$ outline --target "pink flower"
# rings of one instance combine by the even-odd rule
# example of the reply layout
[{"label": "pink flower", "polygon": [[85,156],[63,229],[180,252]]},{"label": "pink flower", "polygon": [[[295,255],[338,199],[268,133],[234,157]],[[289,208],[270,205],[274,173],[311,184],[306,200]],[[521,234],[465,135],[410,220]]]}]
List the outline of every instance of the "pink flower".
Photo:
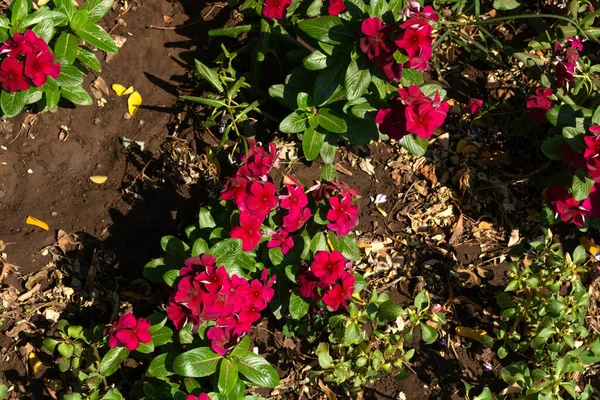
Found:
[{"label": "pink flower", "polygon": [[286,255],[294,245],[293,238],[289,237],[289,233],[284,229],[280,229],[280,231],[273,234],[271,239],[268,244],[268,248],[281,248],[282,254]]},{"label": "pink flower", "polygon": [[331,15],[336,16],[345,11],[346,11],[346,7],[344,3],[344,0],[329,0],[328,12],[330,16]]},{"label": "pink flower", "polygon": [[483,105],[483,100],[479,99],[475,99],[474,98],[470,99],[467,105],[467,109],[468,113],[474,116],[477,116],[480,112]]},{"label": "pink flower", "polygon": [[583,45],[580,38],[576,37],[568,37],[566,40],[571,44],[572,48],[579,51],[583,51]]},{"label": "pink flower", "polygon": [[195,277],[195,281],[202,283],[208,293],[212,293],[225,292],[229,291],[231,284],[231,280],[227,271],[225,267],[222,266],[218,268],[211,266],[207,266],[205,272],[201,272]]},{"label": "pink flower", "polygon": [[593,136],[585,136],[584,139],[585,142],[587,147],[586,148],[583,156],[587,159],[588,158],[595,157],[599,155],[600,155],[600,136],[595,135]]},{"label": "pink flower", "polygon": [[231,230],[230,237],[237,238],[242,240],[242,247],[243,251],[250,251],[256,248],[256,247],[262,238],[262,232],[261,227],[263,220],[257,216],[243,211],[240,215],[240,227],[235,227]]},{"label": "pink flower", "polygon": [[286,13],[287,7],[292,4],[292,0],[265,0],[263,8],[263,17],[271,19],[275,18],[280,20],[286,17]]},{"label": "pink flower", "polygon": [[209,396],[205,393],[202,393],[197,396],[190,394],[186,396],[185,400],[211,400]]},{"label": "pink flower", "polygon": [[341,276],[345,266],[346,260],[342,254],[338,250],[334,250],[330,253],[323,251],[318,251],[315,255],[314,260],[310,268],[312,273],[320,280],[323,285],[327,286],[338,280]]},{"label": "pink flower", "polygon": [[343,236],[349,233],[356,225],[358,221],[358,206],[352,203],[354,199],[350,196],[345,196],[341,198],[338,196],[333,196],[328,199],[330,207],[331,207],[326,216],[329,222],[326,226],[333,231],[339,236]]},{"label": "pink flower", "polygon": [[294,232],[300,229],[308,220],[312,214],[309,208],[300,209],[296,208],[292,208],[288,213],[283,219],[284,227],[287,232]]},{"label": "pink flower", "polygon": [[152,340],[152,336],[149,331],[150,323],[147,319],[143,318],[136,319],[132,313],[128,313],[119,317],[117,321],[112,323],[112,327],[107,328],[104,333],[110,337],[108,343],[110,348],[116,347],[120,344],[123,344],[128,350],[132,351],[137,349],[140,343],[148,343]]},{"label": "pink flower", "polygon": [[221,355],[225,355],[227,352],[227,347],[233,342],[237,339],[237,335],[232,335],[232,330],[225,328],[225,329],[213,326],[208,329],[206,334],[206,338],[211,341],[211,346],[212,350]]},{"label": "pink flower", "polygon": [[180,275],[183,276],[194,274],[205,271],[206,268],[210,266],[214,268],[216,261],[215,257],[209,254],[205,254],[197,257],[190,257],[184,261],[184,267],[180,271]]},{"label": "pink flower", "polygon": [[421,17],[437,22],[439,18],[438,17],[434,10],[432,6],[425,6],[421,11],[421,4],[417,1],[410,1],[406,3],[406,7],[402,12],[406,17],[410,18]]},{"label": "pink flower", "polygon": [[270,182],[265,182],[261,184],[260,182],[253,182],[250,186],[250,193],[246,198],[245,203],[248,209],[249,210],[254,212],[258,216],[264,217],[270,213],[278,205],[278,198],[276,194],[276,188],[274,184]]},{"label": "pink flower", "polygon": [[185,307],[176,302],[172,300],[169,303],[167,310],[167,316],[173,323],[176,329],[180,330],[184,327],[188,319],[188,315],[187,315]]}]

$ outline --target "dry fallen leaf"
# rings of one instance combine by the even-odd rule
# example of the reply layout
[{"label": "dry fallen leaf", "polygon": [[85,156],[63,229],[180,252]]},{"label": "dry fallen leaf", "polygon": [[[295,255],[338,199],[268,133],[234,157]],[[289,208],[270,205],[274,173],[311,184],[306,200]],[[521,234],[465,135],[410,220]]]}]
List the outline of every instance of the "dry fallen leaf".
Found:
[{"label": "dry fallen leaf", "polygon": [[107,176],[90,176],[90,180],[95,183],[98,184],[102,184],[106,182],[107,180]]},{"label": "dry fallen leaf", "polygon": [[486,331],[479,329],[474,329],[466,327],[460,326],[456,328],[456,333],[461,336],[473,339],[473,340],[480,341],[487,333]]},{"label": "dry fallen leaf", "polygon": [[142,98],[138,91],[134,91],[128,98],[127,102],[128,104],[128,111],[131,116],[133,116],[139,107],[142,103]]},{"label": "dry fallen leaf", "polygon": [[109,96],[110,92],[108,86],[104,80],[101,76],[98,76],[92,83],[90,87],[92,93],[96,99],[100,99],[103,98],[103,95]]},{"label": "dry fallen leaf", "polygon": [[520,238],[519,231],[518,229],[514,229],[511,231],[511,235],[509,240],[508,247],[512,247],[520,242]]},{"label": "dry fallen leaf", "polygon": [[461,139],[458,143],[456,148],[456,152],[458,153],[462,153],[464,149],[467,145],[467,140],[465,139]]},{"label": "dry fallen leaf", "polygon": [[462,153],[465,154],[471,153],[475,153],[479,150],[478,149],[476,146],[469,144],[462,149]]},{"label": "dry fallen leaf", "polygon": [[30,216],[28,216],[26,220],[26,224],[36,226],[40,228],[45,230],[49,230],[49,228],[48,224],[43,221],[40,220]]}]

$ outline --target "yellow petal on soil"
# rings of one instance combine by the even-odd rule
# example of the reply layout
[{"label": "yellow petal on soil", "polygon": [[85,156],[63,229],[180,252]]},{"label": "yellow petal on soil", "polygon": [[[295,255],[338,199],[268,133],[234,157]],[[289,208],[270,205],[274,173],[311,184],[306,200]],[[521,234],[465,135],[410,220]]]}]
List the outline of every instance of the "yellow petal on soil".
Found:
[{"label": "yellow petal on soil", "polygon": [[594,243],[587,238],[585,237],[581,237],[580,240],[581,245],[585,248],[588,253],[595,257],[598,254],[600,254],[600,246]]},{"label": "yellow petal on soil", "polygon": [[458,153],[462,153],[467,144],[468,143],[466,139],[461,139],[458,143],[456,148],[456,152]]},{"label": "yellow petal on soil", "polygon": [[486,331],[479,329],[474,329],[460,326],[456,328],[456,333],[461,336],[473,339],[473,340],[480,341],[487,333]]},{"label": "yellow petal on soil", "polygon": [[30,352],[28,357],[29,359],[29,363],[31,367],[34,374],[38,372],[42,365],[42,363],[34,352]]},{"label": "yellow petal on soil", "polygon": [[40,220],[30,216],[28,216],[26,220],[26,224],[36,226],[40,228],[45,230],[49,230],[49,228],[48,224]]},{"label": "yellow petal on soil", "polygon": [[297,182],[292,179],[287,175],[284,175],[283,180],[283,184],[286,185],[297,185]]},{"label": "yellow petal on soil", "polygon": [[133,116],[136,111],[142,103],[142,98],[138,91],[134,91],[129,97],[127,101],[128,105],[128,111],[131,116]]},{"label": "yellow petal on soil", "polygon": [[127,90],[123,85],[117,84],[113,84],[112,87],[113,91],[118,95],[116,96],[120,96],[124,95],[126,90]]},{"label": "yellow petal on soil", "polygon": [[134,91],[134,90],[133,86],[129,86],[123,93],[123,95],[128,95],[133,93]]},{"label": "yellow petal on soil", "polygon": [[107,180],[107,176],[91,176],[90,179],[93,182],[97,184],[102,184],[106,182]]}]

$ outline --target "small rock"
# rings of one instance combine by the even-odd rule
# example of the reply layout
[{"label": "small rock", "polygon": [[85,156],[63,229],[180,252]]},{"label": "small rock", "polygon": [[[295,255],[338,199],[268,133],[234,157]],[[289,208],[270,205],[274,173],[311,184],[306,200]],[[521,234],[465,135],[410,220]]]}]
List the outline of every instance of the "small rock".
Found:
[{"label": "small rock", "polygon": [[124,119],[127,120],[131,119],[131,116],[127,111],[123,116]]}]

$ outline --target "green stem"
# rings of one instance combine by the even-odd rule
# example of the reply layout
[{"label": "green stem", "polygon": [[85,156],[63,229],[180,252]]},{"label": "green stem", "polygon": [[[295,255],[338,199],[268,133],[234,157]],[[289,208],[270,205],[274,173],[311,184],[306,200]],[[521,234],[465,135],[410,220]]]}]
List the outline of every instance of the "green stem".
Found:
[{"label": "green stem", "polygon": [[567,17],[557,15],[549,14],[520,14],[514,16],[498,17],[490,18],[485,20],[473,21],[462,22],[456,21],[440,21],[439,24],[452,25],[466,26],[473,25],[483,25],[510,20],[518,19],[541,18],[547,18],[561,20],[569,23],[574,25],[575,27],[584,38],[589,39],[587,35],[583,29],[573,20]]}]

